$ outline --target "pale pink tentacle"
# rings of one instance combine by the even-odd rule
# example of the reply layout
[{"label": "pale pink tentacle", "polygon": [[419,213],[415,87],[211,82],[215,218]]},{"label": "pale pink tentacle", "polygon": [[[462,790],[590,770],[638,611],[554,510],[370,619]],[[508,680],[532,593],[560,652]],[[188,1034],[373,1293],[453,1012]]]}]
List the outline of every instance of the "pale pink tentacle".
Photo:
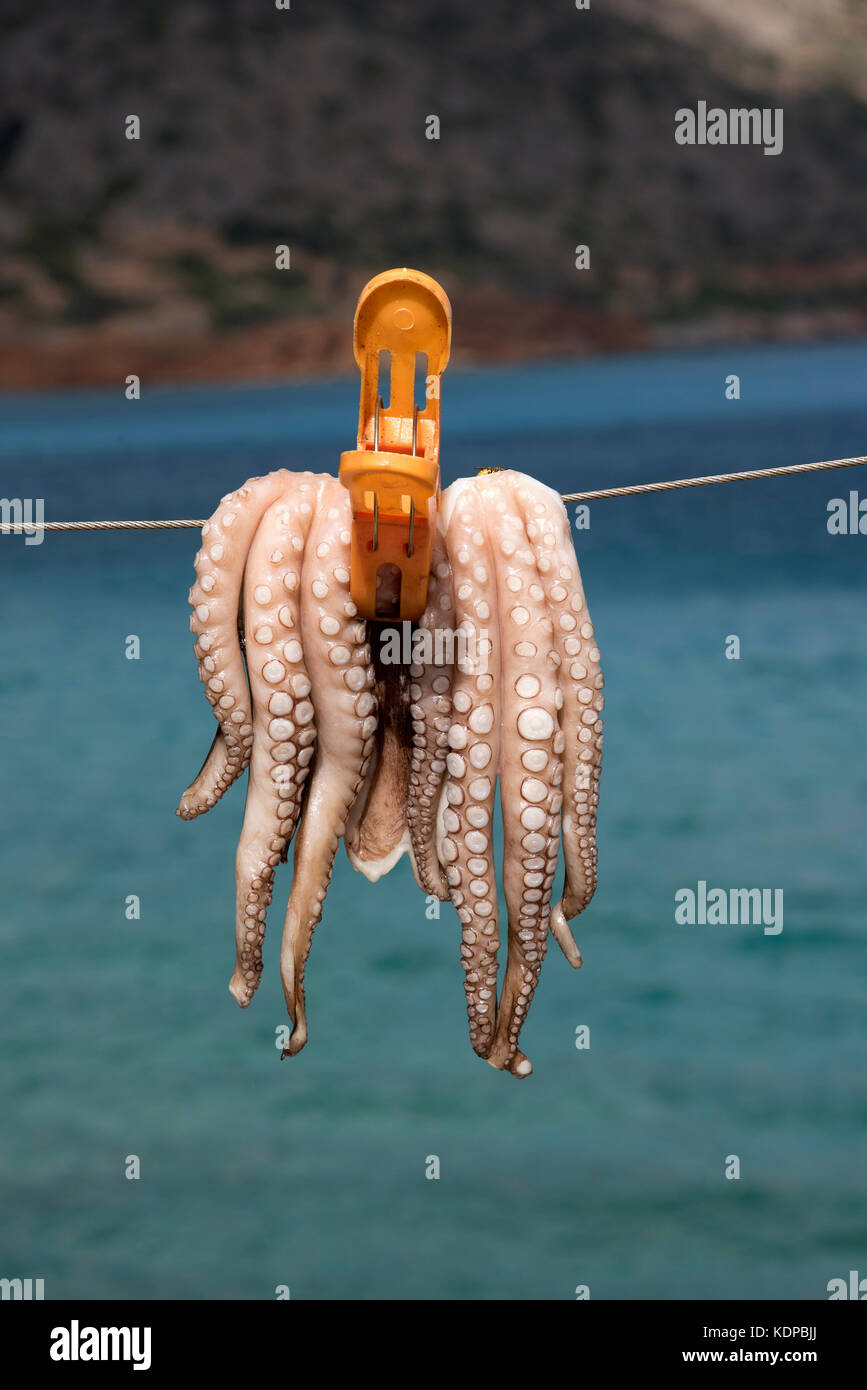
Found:
[{"label": "pale pink tentacle", "polygon": [[313,522],[304,560],[300,608],[301,628],[318,722],[316,760],[295,849],[293,881],[285,921],[281,957],[283,987],[293,1031],[283,1056],[299,1053],[308,1038],[303,973],[332,873],[335,854],[350,810],[360,791],[374,747],[377,720],[373,670],[365,625],[348,593],[351,513],[348,492],[333,478],[324,479],[317,514]]},{"label": "pale pink tentacle", "polygon": [[453,575],[456,626],[468,644],[464,652],[457,651],[452,691],[452,720],[448,736],[447,779],[441,813],[439,856],[462,927],[461,949],[471,1044],[479,1056],[486,1057],[493,1041],[496,1017],[497,957],[499,942],[496,870],[493,853],[493,815],[500,741],[500,700],[498,654],[489,634],[497,620],[497,590],[495,572],[477,480],[464,480],[450,487],[443,496],[443,520]]},{"label": "pale pink tentacle", "polygon": [[271,900],[275,872],[296,829],[316,736],[310,679],[304,663],[299,616],[305,545],[322,486],[322,475],[293,475],[283,494],[264,516],[251,547],[244,588],[244,606],[248,667],[255,717],[253,750],[243,824],[236,857],[236,963],[229,990],[243,1008],[249,1004],[260,980],[266,913]]},{"label": "pale pink tentacle", "polygon": [[565,699],[559,722],[565,739],[564,757],[562,843],[566,872],[561,902],[553,907],[550,927],[568,960],[575,968],[581,965],[581,956],[567,921],[587,908],[597,883],[596,815],[603,740],[603,675],[572,541],[568,518],[560,496],[539,484],[535,491],[544,511],[529,519],[527,529],[536,557],[552,620],[556,648],[560,658],[560,683]]},{"label": "pale pink tentacle", "polygon": [[202,529],[202,544],[195,561],[197,576],[188,596],[193,609],[190,626],[197,639],[195,649],[199,662],[199,674],[220,729],[200,772],[183,795],[176,814],[188,821],[211,808],[248,765],[252,743],[252,721],[248,684],[238,630],[239,605],[248,552],[262,516],[274,500],[287,488],[293,476],[284,469],[260,478],[254,478],[223,498],[218,509]]},{"label": "pale pink tentacle", "polygon": [[524,1077],[533,1070],[528,1058],[517,1049],[518,1037],[535,991],[546,949],[552,888],[557,863],[560,823],[563,737],[558,728],[558,713],[562,703],[550,616],[526,526],[537,502],[533,480],[508,471],[480,480],[497,568],[502,693],[500,787],[504,829],[503,883],[509,918],[508,957],[498,1005],[496,1036],[488,1059],[492,1065]]}]

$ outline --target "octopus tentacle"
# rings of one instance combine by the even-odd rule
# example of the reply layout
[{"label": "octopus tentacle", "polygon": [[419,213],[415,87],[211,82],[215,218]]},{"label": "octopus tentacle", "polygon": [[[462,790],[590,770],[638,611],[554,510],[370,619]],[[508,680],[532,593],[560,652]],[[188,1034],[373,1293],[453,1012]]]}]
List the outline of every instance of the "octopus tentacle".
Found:
[{"label": "octopus tentacle", "polygon": [[301,634],[306,651],[313,705],[319,713],[319,730],[315,765],[295,850],[293,881],[286,914],[281,953],[281,970],[285,999],[294,1028],[283,1055],[296,1055],[308,1040],[303,982],[304,969],[331,877],[336,850],[350,810],[362,786],[372,754],[377,723],[374,676],[364,621],[360,621],[349,593],[350,511],[348,492],[334,479],[325,477],[305,553],[300,606]]},{"label": "octopus tentacle", "polygon": [[434,545],[427,605],[418,625],[421,632],[421,662],[411,664],[412,757],[408,793],[407,817],[412,849],[411,855],[416,881],[425,893],[446,901],[449,896],[448,886],[437,853],[437,824],[438,810],[445,773],[452,701],[451,695],[453,656],[450,639],[455,625],[452,573],[442,538],[438,533]]},{"label": "octopus tentacle", "polygon": [[260,980],[266,913],[271,900],[275,872],[297,827],[303,789],[313,755],[316,736],[313,705],[308,698],[311,689],[300,638],[299,611],[304,546],[322,483],[309,474],[294,477],[262,519],[251,548],[244,597],[245,626],[248,636],[248,669],[255,716],[254,740],[244,819],[236,857],[236,963],[229,990],[242,1007],[247,1007]]},{"label": "octopus tentacle", "polygon": [[462,927],[461,949],[471,1044],[478,1055],[486,1058],[493,1042],[496,1016],[498,929],[497,882],[493,851],[493,815],[498,761],[500,754],[500,697],[497,649],[488,637],[488,626],[497,613],[495,569],[486,528],[480,488],[473,482],[454,484],[443,497],[443,519],[453,571],[457,632],[466,635],[467,650],[456,664],[452,694],[452,721],[448,733],[447,780],[440,812],[439,856]]},{"label": "octopus tentacle", "polygon": [[180,818],[190,820],[212,808],[237,777],[244,769],[243,760],[237,760],[231,767],[226,740],[221,727],[218,727],[207,755],[198,773],[184,794],[176,813]]},{"label": "octopus tentacle", "polygon": [[348,821],[344,838],[345,847],[352,866],[373,882],[389,872],[410,848],[407,808],[411,770],[410,738],[409,687],[407,669],[401,665],[382,664],[375,648],[374,652],[375,694],[380,713],[375,749],[365,780]]},{"label": "octopus tentacle", "polygon": [[189,626],[196,637],[195,651],[199,661],[199,674],[220,729],[200,772],[183,795],[176,814],[189,821],[212,807],[249,764],[252,744],[252,721],[247,679],[238,631],[239,604],[248,551],[262,516],[274,500],[287,488],[293,476],[284,469],[263,477],[250,479],[239,490],[224,497],[215,513],[202,527],[202,544],[195,561],[197,577],[188,596],[193,609]]},{"label": "octopus tentacle", "polygon": [[527,529],[533,525],[534,492],[525,479],[508,472],[487,481],[486,491],[498,493],[504,509],[494,505],[487,510],[493,533],[500,609],[503,750],[499,766],[504,827],[503,881],[509,920],[508,958],[497,1011],[497,1033],[488,1059],[492,1065],[525,1077],[533,1068],[517,1047],[519,1033],[531,1003],[546,950],[550,904],[559,846],[563,737],[557,725],[562,700],[557,671],[559,661],[553,647],[552,623]]},{"label": "octopus tentacle", "polygon": [[584,910],[592,898],[597,883],[596,814],[603,742],[603,675],[572,542],[567,514],[558,494],[538,484],[536,490],[546,511],[528,525],[554,626],[555,645],[561,661],[560,674],[565,703],[560,713],[560,727],[565,738],[564,757],[562,842],[565,865],[565,879],[561,901],[552,910],[551,930],[568,960],[577,968],[582,958],[567,921]]}]

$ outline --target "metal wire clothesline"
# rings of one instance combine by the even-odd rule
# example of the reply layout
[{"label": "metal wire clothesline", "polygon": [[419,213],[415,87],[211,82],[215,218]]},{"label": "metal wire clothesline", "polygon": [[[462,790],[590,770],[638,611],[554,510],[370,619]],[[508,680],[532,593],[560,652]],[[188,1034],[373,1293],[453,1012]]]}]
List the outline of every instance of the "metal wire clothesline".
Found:
[{"label": "metal wire clothesline", "polygon": [[[746,471],[612,487],[561,495],[564,503],[585,502],[726,483],[763,479],[859,466],[867,464],[867,455]],[[107,520],[56,522],[0,523],[0,534],[22,534],[31,535],[38,531],[63,532],[105,530],[138,530],[201,529],[205,520],[185,519],[167,519],[163,520]]]}]

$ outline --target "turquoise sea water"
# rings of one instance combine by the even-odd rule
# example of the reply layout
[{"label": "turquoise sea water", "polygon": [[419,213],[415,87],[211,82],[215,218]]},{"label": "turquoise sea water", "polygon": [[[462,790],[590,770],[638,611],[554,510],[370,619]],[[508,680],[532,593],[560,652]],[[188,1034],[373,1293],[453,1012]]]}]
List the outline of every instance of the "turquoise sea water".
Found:
[{"label": "turquoise sea water", "polygon": [[[278,878],[259,994],[243,1013],[226,992],[233,955],[233,852],[242,813],[242,787],[195,824],[178,821],[173,809],[210,743],[213,722],[196,678],[186,604],[196,533],[48,536],[41,547],[0,536],[0,1276],[44,1278],[46,1297],[269,1298],[285,1283],[295,1299],[571,1299],[580,1283],[596,1298],[825,1298],[828,1279],[867,1268],[865,1024],[867,859],[867,536],[828,536],[826,502],[867,484],[858,471],[597,503],[577,548],[608,681],[598,896],[575,926],[586,964],[575,974],[552,944],[522,1040],[536,1073],[523,1083],[485,1067],[468,1046],[455,914],[430,921],[405,862],[377,886],[353,873],[342,851],[308,966],[309,1047],[281,1065],[274,1032],[284,1021],[277,948],[289,868]],[[448,375],[444,397],[445,481],[488,465],[522,467],[562,490],[843,456],[867,449],[867,345],[736,350]],[[204,516],[243,478],[276,467],[332,469],[355,434],[357,383],[153,392],[131,405],[117,391],[0,399],[0,495],[45,498],[46,518]],[[676,925],[673,894],[698,884],[784,889],[784,930]],[[723,399],[727,373],[741,374],[742,400]],[[125,636],[141,637],[141,660],[124,659]],[[141,896],[141,920],[124,918],[126,895]],[[724,659],[728,635],[741,637],[741,661]],[[126,1156],[140,1156],[141,1180],[124,1178]],[[740,1157],[740,1180],[725,1180],[727,1156]],[[440,1158],[439,1181],[424,1178],[428,1155]],[[590,1026],[590,1050],[573,1045],[580,1024]]]}]

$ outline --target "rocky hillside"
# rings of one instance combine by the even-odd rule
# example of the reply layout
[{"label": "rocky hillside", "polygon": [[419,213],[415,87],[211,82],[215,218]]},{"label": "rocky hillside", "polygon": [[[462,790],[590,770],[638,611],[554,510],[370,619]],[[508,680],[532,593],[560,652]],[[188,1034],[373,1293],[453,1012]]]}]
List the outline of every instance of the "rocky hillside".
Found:
[{"label": "rocky hillside", "polygon": [[[861,332],[867,327],[867,81],[864,5],[832,0],[597,0],[580,12],[567,0],[368,0],[293,0],[286,11],[269,0],[160,0],[120,6],[115,0],[5,0],[0,21],[0,384],[7,387],[114,380],[128,372],[181,380],[305,373],[351,366],[349,323],[357,292],[367,276],[393,264],[414,264],[443,280],[456,308],[455,360],[510,359],[664,343]],[[783,107],[783,154],[766,158],[760,148],[680,146],[674,140],[675,110],[703,100],[715,106]],[[574,247],[590,245],[591,270],[575,269]],[[291,270],[275,269],[275,246],[291,250]],[[125,138],[129,115],[140,120],[140,139]],[[425,138],[431,115],[439,117],[440,139]]]}]

